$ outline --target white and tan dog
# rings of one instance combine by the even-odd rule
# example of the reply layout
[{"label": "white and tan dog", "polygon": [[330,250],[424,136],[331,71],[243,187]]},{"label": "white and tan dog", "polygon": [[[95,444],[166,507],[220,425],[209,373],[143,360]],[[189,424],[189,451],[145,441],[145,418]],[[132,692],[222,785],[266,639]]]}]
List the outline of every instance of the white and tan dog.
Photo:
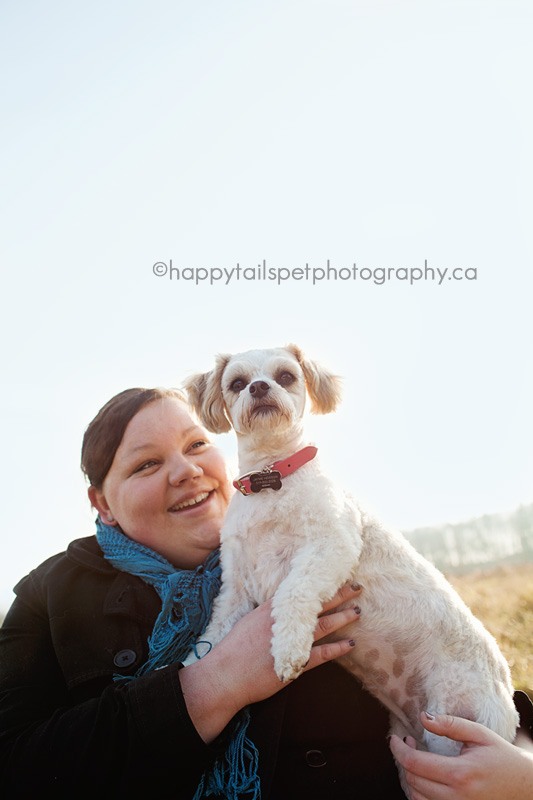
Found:
[{"label": "white and tan dog", "polygon": [[355,579],[365,587],[358,601],[362,612],[352,631],[342,635],[355,638],[356,646],[340,663],[391,711],[392,732],[415,737],[421,748],[448,755],[457,754],[462,745],[427,732],[418,720],[421,710],[458,715],[482,723],[512,742],[519,719],[513,703],[509,669],[495,642],[440,573],[398,533],[387,529],[362,509],[324,474],[305,437],[302,419],[307,392],[315,413],[333,412],[340,399],[339,379],[304,357],[299,348],[291,344],[285,348],[252,351],[218,357],[214,371],[192,377],[186,385],[190,400],[207,429],[219,434],[233,427],[238,437],[239,469],[244,474],[232,499],[221,534],[223,585],[203,640],[216,644],[245,613],[273,597],[273,629],[272,650],[277,674],[283,682],[298,676],[309,659],[316,620],[324,601],[330,599],[344,582]]}]

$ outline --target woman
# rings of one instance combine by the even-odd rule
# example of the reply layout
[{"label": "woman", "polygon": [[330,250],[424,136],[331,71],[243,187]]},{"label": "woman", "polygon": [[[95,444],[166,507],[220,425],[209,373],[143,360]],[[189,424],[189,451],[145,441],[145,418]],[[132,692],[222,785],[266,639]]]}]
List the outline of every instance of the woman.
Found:
[{"label": "woman", "polygon": [[[346,640],[314,647],[306,673],[282,692],[270,656],[271,619],[269,603],[259,607],[238,623],[227,637],[196,663],[182,669],[178,658],[202,630],[219,583],[216,555],[220,529],[230,496],[230,485],[223,459],[176,391],[134,389],[121,393],[107,403],[85,431],[81,465],[90,482],[89,498],[99,514],[97,536],[74,541],[65,553],[48,560],[16,586],[17,597],[5,621],[0,640],[0,736],[3,797],[25,797],[36,790],[48,789],[54,797],[89,795],[97,791],[157,792],[172,787],[173,797],[190,798],[210,785],[209,780],[232,748],[255,768],[255,748],[263,798],[403,797],[386,741],[387,713],[332,661],[355,644]],[[315,639],[348,623],[360,610],[354,608],[320,617]],[[346,587],[324,610],[360,593],[360,587]],[[231,796],[228,787],[220,790],[222,798]],[[253,708],[248,725],[247,706]]]}]

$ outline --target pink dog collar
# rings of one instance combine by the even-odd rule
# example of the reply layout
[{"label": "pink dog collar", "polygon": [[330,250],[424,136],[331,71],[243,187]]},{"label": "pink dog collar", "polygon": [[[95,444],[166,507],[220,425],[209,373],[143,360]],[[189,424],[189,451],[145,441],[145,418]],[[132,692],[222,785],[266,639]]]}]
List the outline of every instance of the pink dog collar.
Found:
[{"label": "pink dog collar", "polygon": [[234,481],[233,486],[246,496],[259,492],[263,489],[268,488],[278,490],[282,487],[282,483],[281,479],[292,473],[315,457],[317,452],[317,448],[313,446],[306,446],[295,454],[283,460],[276,461],[271,464],[264,467],[259,471],[254,471],[247,473]]}]

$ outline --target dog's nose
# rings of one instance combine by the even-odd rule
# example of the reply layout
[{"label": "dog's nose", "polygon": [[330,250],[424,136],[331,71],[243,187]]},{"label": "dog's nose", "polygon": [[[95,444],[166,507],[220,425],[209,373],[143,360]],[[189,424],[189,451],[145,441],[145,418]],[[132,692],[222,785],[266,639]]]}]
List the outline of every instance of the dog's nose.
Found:
[{"label": "dog's nose", "polygon": [[255,381],[250,384],[249,389],[250,394],[255,398],[259,399],[265,396],[268,392],[270,388],[269,384],[264,381]]}]

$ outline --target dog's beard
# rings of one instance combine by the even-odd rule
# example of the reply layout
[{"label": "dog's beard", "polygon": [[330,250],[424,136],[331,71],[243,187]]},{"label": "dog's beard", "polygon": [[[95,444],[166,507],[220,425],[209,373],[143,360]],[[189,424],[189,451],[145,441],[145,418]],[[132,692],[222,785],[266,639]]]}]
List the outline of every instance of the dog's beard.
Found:
[{"label": "dog's beard", "polygon": [[294,423],[296,419],[296,413],[294,407],[289,404],[284,404],[277,401],[268,401],[266,400],[256,401],[248,407],[241,408],[234,423],[235,430],[242,434],[252,434],[258,431],[267,431],[273,429],[278,430],[291,427]]},{"label": "dog's beard", "polygon": [[278,415],[282,413],[277,405],[271,404],[262,404],[258,402],[249,410],[248,418],[250,422],[256,418],[256,417],[260,417],[272,415]]}]

